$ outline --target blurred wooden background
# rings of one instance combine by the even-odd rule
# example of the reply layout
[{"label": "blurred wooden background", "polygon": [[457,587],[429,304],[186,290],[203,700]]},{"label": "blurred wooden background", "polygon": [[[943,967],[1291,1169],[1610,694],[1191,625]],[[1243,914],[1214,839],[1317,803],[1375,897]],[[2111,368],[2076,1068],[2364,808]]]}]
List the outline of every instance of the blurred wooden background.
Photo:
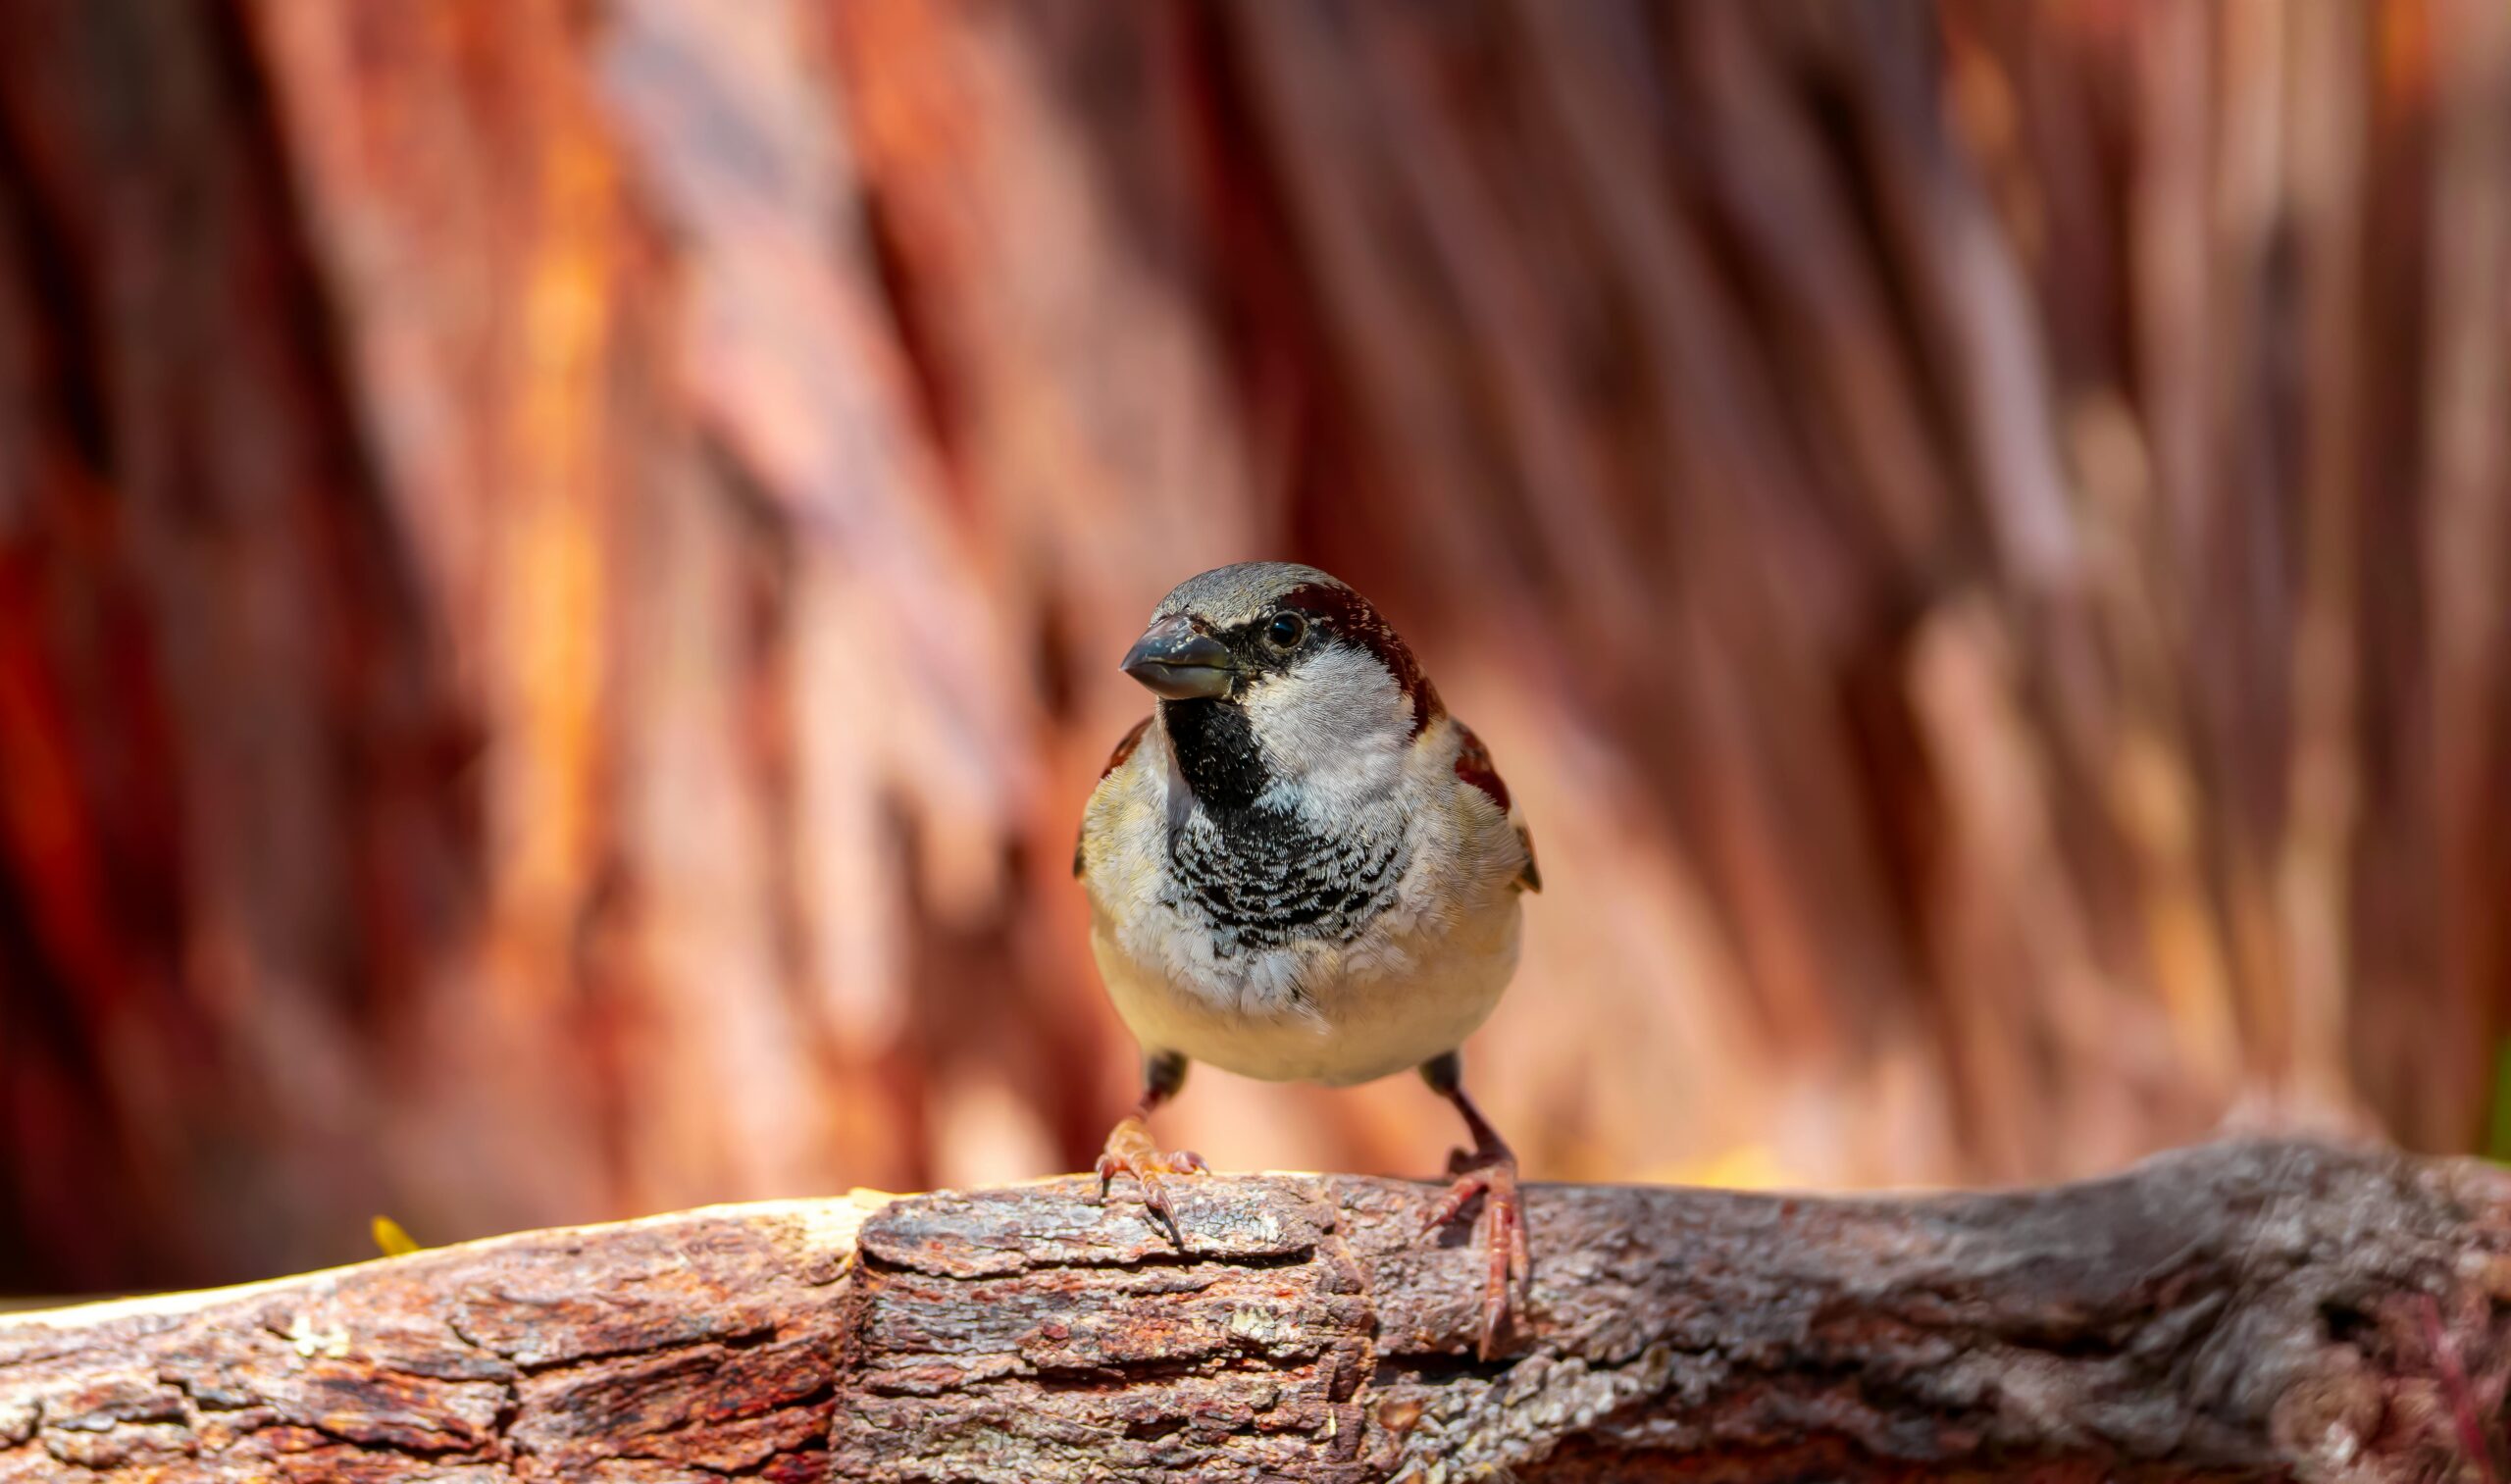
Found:
[{"label": "blurred wooden background", "polygon": [[[1392,611],[1529,809],[1546,867],[1517,989],[1470,1052],[1476,1085],[1540,1177],[1866,1185],[2079,1173],[2235,1119],[2380,1129],[2426,1148],[2481,1143],[2511,983],[2511,21],[2501,0],[1834,3],[1102,3],[13,0],[0,10],[0,1292],[200,1282],[361,1255],[374,1210],[432,1240],[729,1198],[1004,1179],[1080,1166],[1132,1090],[1132,1052],[1094,983],[1066,861],[1079,806],[1109,744],[1148,705],[1112,664],[1171,582],[1225,559],[1293,554],[1344,574]],[[1451,1120],[1409,1079],[1340,1095],[1203,1075],[1162,1130],[1225,1165],[1435,1171]]]}]

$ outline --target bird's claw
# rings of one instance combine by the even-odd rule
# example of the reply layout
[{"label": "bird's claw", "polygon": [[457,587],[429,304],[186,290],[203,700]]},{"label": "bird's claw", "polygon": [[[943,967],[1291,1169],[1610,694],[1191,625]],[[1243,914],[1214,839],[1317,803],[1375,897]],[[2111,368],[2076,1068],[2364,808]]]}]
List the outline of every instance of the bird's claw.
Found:
[{"label": "bird's claw", "polygon": [[1164,1174],[1209,1174],[1208,1165],[1197,1154],[1186,1150],[1164,1153],[1157,1149],[1141,1118],[1128,1116],[1111,1131],[1095,1167],[1100,1180],[1099,1201],[1103,1204],[1112,1180],[1119,1174],[1131,1174],[1141,1187],[1145,1205],[1166,1229],[1173,1243],[1182,1251],[1185,1245],[1167,1188],[1160,1177]]},{"label": "bird's claw", "polygon": [[1460,1150],[1451,1155],[1452,1185],[1423,1224],[1421,1236],[1427,1238],[1456,1218],[1477,1197],[1485,1198],[1481,1222],[1487,1261],[1477,1354],[1486,1362],[1499,1355],[1498,1338],[1507,1321],[1512,1290],[1524,1288],[1530,1282],[1530,1256],[1515,1162],[1512,1154],[1473,1154]]}]

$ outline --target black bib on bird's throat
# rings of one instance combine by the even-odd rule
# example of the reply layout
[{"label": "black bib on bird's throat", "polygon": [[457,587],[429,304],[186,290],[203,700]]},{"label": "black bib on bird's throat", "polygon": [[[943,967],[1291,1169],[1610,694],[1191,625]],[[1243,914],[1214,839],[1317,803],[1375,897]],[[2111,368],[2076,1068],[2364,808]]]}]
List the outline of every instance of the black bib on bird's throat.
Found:
[{"label": "black bib on bird's throat", "polygon": [[1392,901],[1409,853],[1400,826],[1334,833],[1318,830],[1293,808],[1262,800],[1274,784],[1244,707],[1231,699],[1162,701],[1160,711],[1176,763],[1198,805],[1168,831],[1170,873],[1162,903],[1208,926],[1220,956],[1280,947],[1301,940],[1350,942]]}]

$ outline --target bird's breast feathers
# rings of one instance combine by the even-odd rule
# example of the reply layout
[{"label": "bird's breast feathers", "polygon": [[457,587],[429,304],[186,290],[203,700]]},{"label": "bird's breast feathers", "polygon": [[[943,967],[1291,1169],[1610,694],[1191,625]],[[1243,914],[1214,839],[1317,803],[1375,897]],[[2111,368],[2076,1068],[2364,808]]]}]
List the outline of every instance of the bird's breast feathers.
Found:
[{"label": "bird's breast feathers", "polygon": [[1346,1083],[1369,1080],[1453,1049],[1490,1013],[1515,966],[1521,891],[1532,884],[1532,856],[1486,752],[1463,727],[1443,716],[1413,742],[1383,788],[1367,793],[1345,786],[1313,799],[1289,787],[1241,811],[1204,810],[1181,781],[1161,724],[1127,738],[1089,802],[1076,862],[1093,907],[1093,949],[1118,1010],[1143,1043],[1259,1078]]}]

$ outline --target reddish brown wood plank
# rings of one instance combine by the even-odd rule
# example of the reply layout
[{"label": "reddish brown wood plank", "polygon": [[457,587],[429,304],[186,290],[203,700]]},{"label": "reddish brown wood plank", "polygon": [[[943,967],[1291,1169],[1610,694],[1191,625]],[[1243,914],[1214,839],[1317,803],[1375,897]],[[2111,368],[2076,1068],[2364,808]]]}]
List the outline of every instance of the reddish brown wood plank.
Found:
[{"label": "reddish brown wood plank", "polygon": [[1266,1176],[1189,1182],[1180,1194],[1182,1254],[1125,1195],[1101,1208],[1077,1179],[974,1193],[716,1208],[614,1227],[532,1233],[229,1292],[99,1306],[0,1323],[0,1480],[995,1479],[1455,1477],[1505,1464],[1522,1479],[1973,1475],[2436,1478],[2500,1443],[2503,1382],[2511,1373],[2511,1181],[2493,1167],[2300,1143],[2218,1144],[2159,1158],[2117,1178],[2032,1191],[1895,1199],[1822,1199],[1643,1187],[1537,1187],[1531,1196],[1539,1257],[1530,1318],[1512,1360],[1473,1363],[1473,1254],[1456,1240],[1414,1241],[1430,1186],[1342,1176]]}]

